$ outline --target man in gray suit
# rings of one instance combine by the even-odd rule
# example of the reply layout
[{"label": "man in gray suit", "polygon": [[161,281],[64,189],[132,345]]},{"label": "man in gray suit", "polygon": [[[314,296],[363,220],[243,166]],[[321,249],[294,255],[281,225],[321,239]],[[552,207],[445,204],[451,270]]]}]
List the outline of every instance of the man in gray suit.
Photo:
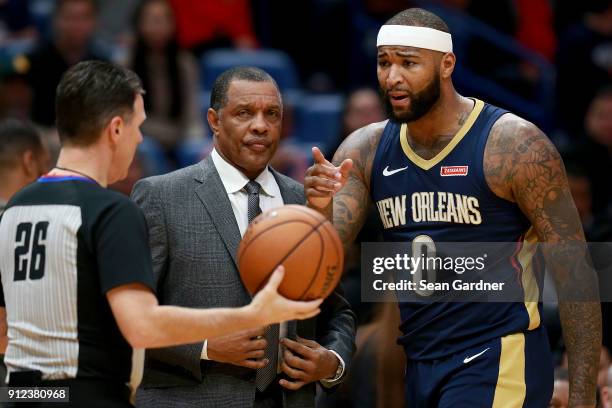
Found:
[{"label": "man in gray suit", "polygon": [[[303,186],[267,166],[279,143],[282,118],[282,103],[278,86],[268,74],[257,68],[241,67],[228,70],[219,76],[213,85],[208,120],[214,135],[215,148],[209,157],[197,164],[166,175],[144,179],[135,186],[132,196],[145,214],[150,234],[150,241],[160,303],[200,308],[241,306],[248,303],[250,298],[241,281],[236,264],[237,246],[251,219],[260,212],[286,204],[304,204]],[[355,318],[347,303],[337,291],[322,304],[320,317],[302,322],[292,322],[241,332],[195,344],[147,351],[143,380],[137,395],[137,405],[145,407],[313,407],[317,381],[325,388],[331,388],[342,381],[354,349]]]}]

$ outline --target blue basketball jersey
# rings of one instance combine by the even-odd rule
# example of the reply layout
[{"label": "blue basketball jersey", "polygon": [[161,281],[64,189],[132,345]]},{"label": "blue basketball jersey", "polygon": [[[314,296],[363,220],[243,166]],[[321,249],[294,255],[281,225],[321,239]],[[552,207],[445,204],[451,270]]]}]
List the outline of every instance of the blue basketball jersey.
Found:
[{"label": "blue basketball jersey", "polygon": [[[516,244],[503,246],[503,252],[493,254],[495,275],[505,277],[507,281],[516,281],[528,300],[538,299],[542,278],[537,255],[537,238],[530,223],[516,204],[499,197],[491,191],[485,179],[483,164],[485,146],[492,126],[506,111],[475,99],[474,108],[463,125],[447,146],[432,159],[423,159],[414,152],[407,140],[407,125],[389,121],[381,137],[374,160],[371,177],[371,195],[384,227],[384,237],[386,242],[412,242],[416,238],[444,242],[510,242]],[[495,338],[512,333],[537,329],[540,325],[540,303],[527,300],[523,303],[481,302],[400,302],[402,335],[399,340],[411,360],[427,360],[443,358]]]}]

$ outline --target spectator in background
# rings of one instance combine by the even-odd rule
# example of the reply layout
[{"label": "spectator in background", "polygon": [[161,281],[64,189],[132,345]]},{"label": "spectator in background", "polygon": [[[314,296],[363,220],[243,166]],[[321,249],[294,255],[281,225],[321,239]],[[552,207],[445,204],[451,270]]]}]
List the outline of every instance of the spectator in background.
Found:
[{"label": "spectator in background", "polygon": [[342,139],[346,138],[349,134],[365,125],[381,121],[386,119],[381,101],[377,92],[370,88],[362,88],[354,91],[350,94],[347,100],[343,116],[343,130]]},{"label": "spectator in background", "polygon": [[612,365],[610,365],[608,369],[608,373],[606,386],[602,388],[601,392],[602,398],[602,408],[612,408]]},{"label": "spectator in background", "polygon": [[33,23],[29,8],[30,2],[26,0],[0,0],[0,31],[4,37],[11,39],[33,39],[37,37],[38,33]]},{"label": "spectator in background", "polygon": [[354,131],[364,126],[372,123],[379,122],[385,119],[385,115],[380,97],[376,91],[370,88],[362,88],[352,91],[347,99],[344,110],[342,121],[342,132],[335,145],[331,146],[326,150],[330,155],[334,153],[345,138]]},{"label": "spectator in background", "polygon": [[574,150],[580,164],[586,171],[592,183],[593,201],[593,211],[596,215],[612,204],[612,186],[609,175],[612,170],[612,86],[608,86],[601,89],[590,103],[584,121],[585,136],[581,138],[580,143]]},{"label": "spectator in background", "polygon": [[568,373],[566,368],[556,368],[554,374],[554,386],[553,395],[551,401],[549,405],[550,408],[568,408],[569,398],[569,386]]},{"label": "spectator in background", "polygon": [[57,0],[53,15],[53,32],[51,42],[42,43],[29,57],[27,74],[28,82],[33,91],[32,114],[32,120],[36,123],[45,127],[53,127],[55,120],[55,94],[56,88],[64,72],[70,67],[83,60],[96,59],[105,59],[104,55],[93,48],[91,40],[96,26],[96,8],[94,0]]},{"label": "spectator in background", "polygon": [[0,214],[11,197],[19,190],[35,180],[49,169],[49,155],[36,130],[31,126],[16,119],[8,119],[0,122]]},{"label": "spectator in background", "polygon": [[207,49],[222,47],[232,47],[248,49],[257,47],[258,43],[254,33],[250,4],[249,0],[226,0],[222,1],[212,0],[171,0],[171,4],[176,14],[179,42],[181,46],[192,49],[198,54]]},{"label": "spectator in background", "polygon": [[583,127],[583,119],[591,101],[599,88],[612,81],[612,3],[608,0],[591,0],[587,2],[592,11],[586,14],[582,21],[568,30],[561,38],[557,58],[557,115],[563,128],[569,136],[574,138],[580,134]]},{"label": "spectator in background", "polygon": [[569,187],[586,235],[588,240],[590,235],[589,233],[592,222],[592,199],[591,182],[585,170],[580,165],[576,164],[570,159],[564,159]]},{"label": "spectator in background", "polygon": [[128,47],[131,43],[133,27],[132,26],[133,18],[136,9],[142,0],[105,0],[97,2],[98,10],[98,22],[95,34],[96,39],[101,43],[114,48],[114,57],[121,62],[121,51]]},{"label": "spectator in background", "polygon": [[0,62],[0,66],[4,69],[0,69],[0,118],[6,118],[10,117],[17,118],[24,120],[30,118],[32,102],[32,91],[29,86],[24,72],[28,69],[28,62],[24,56],[20,55],[15,57],[8,56]]},{"label": "spectator in background", "polygon": [[145,106],[148,116],[141,129],[144,135],[151,137],[160,143],[166,152],[170,152],[185,138],[199,138],[204,136],[205,130],[198,98],[199,80],[196,60],[188,53],[180,49],[175,36],[176,29],[173,11],[166,0],[145,0],[138,6],[135,17],[137,37],[130,68],[139,75],[147,92]]}]

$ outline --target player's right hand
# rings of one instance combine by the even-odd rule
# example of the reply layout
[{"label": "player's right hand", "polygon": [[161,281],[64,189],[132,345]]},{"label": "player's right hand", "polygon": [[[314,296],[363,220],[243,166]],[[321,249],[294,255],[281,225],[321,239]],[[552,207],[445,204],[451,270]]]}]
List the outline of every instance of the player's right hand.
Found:
[{"label": "player's right hand", "polygon": [[304,189],[309,204],[314,208],[323,209],[331,202],[333,195],[343,188],[347,181],[349,173],[353,165],[352,159],[345,159],[340,166],[335,166],[325,158],[321,151],[316,147],[312,148],[314,164],[307,170],[304,181]]},{"label": "player's right hand", "polygon": [[215,338],[208,339],[207,344],[207,354],[209,359],[215,361],[255,369],[264,367],[269,361],[263,358],[267,341],[264,337],[264,328],[260,327],[253,329],[245,330],[228,335]]},{"label": "player's right hand", "polygon": [[262,290],[257,293],[249,306],[253,309],[254,317],[260,326],[265,326],[270,324],[293,320],[301,320],[310,318],[316,316],[320,311],[319,307],[324,299],[318,299],[310,301],[295,301],[287,299],[278,293],[278,288],[284,276],[285,271],[283,265],[277,267]]}]

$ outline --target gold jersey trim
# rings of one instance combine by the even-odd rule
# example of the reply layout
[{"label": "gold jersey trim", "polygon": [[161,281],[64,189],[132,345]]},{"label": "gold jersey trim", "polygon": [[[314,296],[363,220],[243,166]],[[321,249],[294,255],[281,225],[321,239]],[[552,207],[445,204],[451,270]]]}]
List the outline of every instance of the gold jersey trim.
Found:
[{"label": "gold jersey trim", "polygon": [[444,159],[457,145],[463,138],[471,128],[482,111],[484,107],[484,102],[474,98],[475,103],[473,109],[464,123],[445,148],[440,151],[437,155],[430,159],[424,159],[415,152],[413,150],[408,142],[407,135],[407,124],[402,124],[400,130],[399,136],[401,145],[404,152],[408,159],[418,166],[425,170],[429,170]]},{"label": "gold jersey trim", "polygon": [[523,332],[501,337],[501,348],[498,377],[493,400],[492,408],[519,408],[523,406],[526,395],[525,370],[525,337]]},{"label": "gold jersey trim", "polygon": [[537,235],[534,228],[530,227],[525,236],[522,248],[517,255],[517,259],[522,268],[522,272],[521,279],[524,290],[525,300],[524,304],[529,316],[529,323],[528,330],[534,330],[540,326],[541,320],[538,307],[539,289],[535,275],[533,263],[538,246]]}]

